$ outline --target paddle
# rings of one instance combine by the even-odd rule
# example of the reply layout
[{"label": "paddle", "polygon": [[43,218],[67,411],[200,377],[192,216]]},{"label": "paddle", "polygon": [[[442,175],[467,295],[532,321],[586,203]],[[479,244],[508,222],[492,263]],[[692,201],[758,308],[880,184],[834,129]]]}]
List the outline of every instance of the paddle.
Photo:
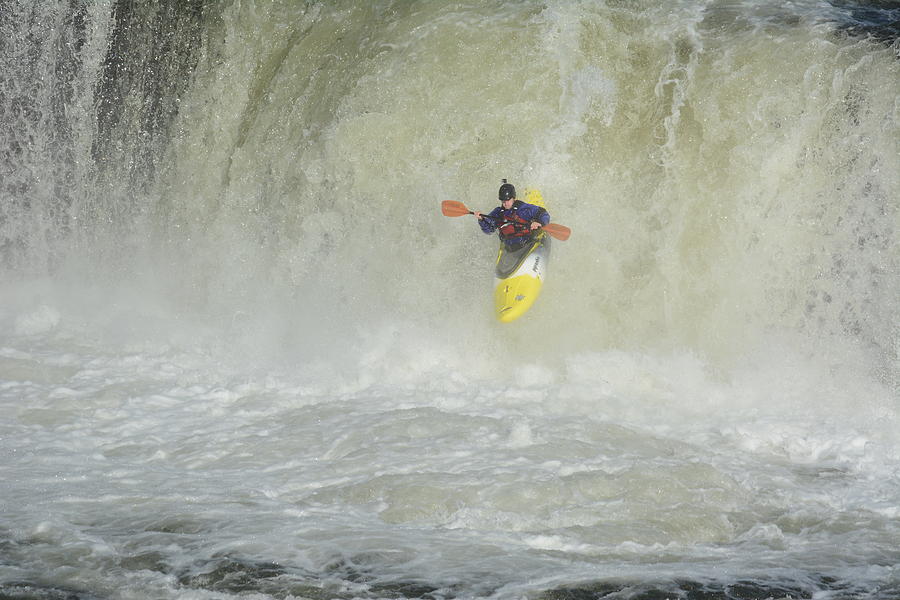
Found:
[{"label": "paddle", "polygon": [[[441,209],[444,216],[453,217],[463,216],[469,214],[475,214],[470,210],[461,202],[449,200],[442,201]],[[553,237],[562,241],[567,240],[571,234],[570,228],[557,224],[552,223],[543,226],[543,230]]]}]

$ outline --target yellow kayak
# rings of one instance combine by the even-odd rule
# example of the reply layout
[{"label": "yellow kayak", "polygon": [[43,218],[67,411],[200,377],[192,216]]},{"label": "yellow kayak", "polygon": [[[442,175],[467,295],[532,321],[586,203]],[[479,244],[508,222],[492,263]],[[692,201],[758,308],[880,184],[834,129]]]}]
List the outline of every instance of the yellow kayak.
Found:
[{"label": "yellow kayak", "polygon": [[[517,319],[530,309],[540,293],[550,252],[550,237],[538,229],[531,244],[510,253],[501,242],[495,269],[495,313],[500,322],[510,322]],[[540,193],[536,190],[526,190],[524,202],[546,208]]]}]

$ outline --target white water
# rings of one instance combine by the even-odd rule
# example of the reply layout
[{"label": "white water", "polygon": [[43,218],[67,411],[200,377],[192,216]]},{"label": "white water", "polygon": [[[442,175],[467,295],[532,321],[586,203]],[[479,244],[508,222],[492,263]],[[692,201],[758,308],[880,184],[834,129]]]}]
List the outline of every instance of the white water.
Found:
[{"label": "white water", "polygon": [[[31,24],[38,60],[7,85],[38,108],[22,117],[8,93],[3,113],[21,118],[0,131],[20,150],[4,153],[0,316],[0,590],[51,599],[70,592],[85,598],[362,597],[533,597],[572,586],[690,591],[702,583],[723,598],[738,581],[755,586],[752,597],[793,596],[890,598],[900,595],[900,448],[898,391],[898,62],[895,48],[837,32],[845,11],[817,3],[779,6],[684,2],[661,7],[594,3],[300,5],[276,3],[206,7],[194,56],[183,43],[174,70],[197,61],[183,93],[161,98],[179,111],[167,128],[147,130],[149,103],[130,103],[113,126],[96,113],[104,54],[116,30],[107,3],[92,4],[61,130],[57,110],[66,13],[50,8]],[[573,227],[572,239],[556,244],[545,292],[527,317],[508,327],[492,321],[490,289],[494,244],[468,219],[445,219],[437,209],[442,198],[490,209],[501,177],[542,189],[554,220]],[[126,64],[144,65],[139,44],[124,53]],[[154,98],[150,83],[131,86],[136,98]],[[160,149],[147,169],[145,139]],[[23,63],[4,46],[4,66]]]}]

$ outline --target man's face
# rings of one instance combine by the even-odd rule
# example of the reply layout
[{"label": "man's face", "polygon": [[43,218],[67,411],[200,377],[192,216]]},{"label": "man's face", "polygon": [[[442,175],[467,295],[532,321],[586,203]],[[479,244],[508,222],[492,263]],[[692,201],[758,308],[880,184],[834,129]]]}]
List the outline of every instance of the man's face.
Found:
[{"label": "man's face", "polygon": [[510,209],[512,206],[515,200],[515,198],[510,198],[501,202],[501,206],[505,209]]}]

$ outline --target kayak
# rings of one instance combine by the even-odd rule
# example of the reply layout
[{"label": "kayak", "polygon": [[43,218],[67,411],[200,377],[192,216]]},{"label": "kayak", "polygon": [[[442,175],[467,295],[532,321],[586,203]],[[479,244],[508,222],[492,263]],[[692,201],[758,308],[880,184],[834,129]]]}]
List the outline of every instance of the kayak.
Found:
[{"label": "kayak", "polygon": [[[511,322],[519,318],[529,310],[539,296],[545,276],[550,252],[550,236],[540,229],[533,235],[531,243],[511,252],[501,242],[495,269],[495,314],[500,322]],[[526,190],[524,201],[545,208],[542,196],[537,190]]]},{"label": "kayak", "polygon": [[[565,241],[569,239],[571,231],[568,227],[555,223],[550,223],[532,232],[530,242],[511,252],[501,243],[495,268],[495,314],[500,322],[512,322],[527,312],[539,296],[545,275],[550,252],[550,237]],[[461,201],[445,200],[441,204],[442,215],[450,217],[478,214],[468,209]],[[524,202],[546,208],[540,192],[533,189],[525,189]]]},{"label": "kayak", "polygon": [[502,246],[498,256],[495,275],[495,310],[497,318],[502,322],[510,322],[516,320],[528,311],[540,294],[550,252],[550,237],[539,231],[533,242],[514,252],[510,252]]}]

